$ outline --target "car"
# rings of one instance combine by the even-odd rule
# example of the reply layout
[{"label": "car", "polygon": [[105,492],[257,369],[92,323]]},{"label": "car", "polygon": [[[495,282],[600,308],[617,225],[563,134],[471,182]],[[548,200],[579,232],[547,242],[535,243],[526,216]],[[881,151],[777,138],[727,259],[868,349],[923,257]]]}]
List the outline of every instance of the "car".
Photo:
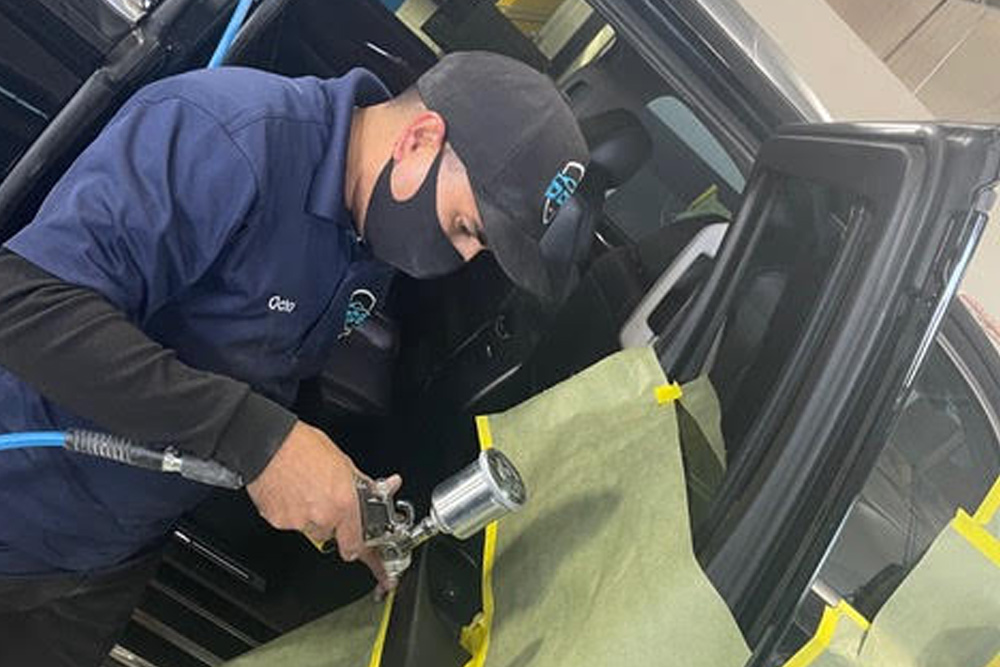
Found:
[{"label": "car", "polygon": [[[992,187],[1000,178],[1000,135],[994,127],[927,123],[829,124],[822,105],[781,52],[733,0],[564,0],[557,2],[409,1],[395,11],[374,1],[263,0],[255,5],[225,61],[291,75],[335,76],[354,66],[368,67],[398,93],[447,51],[479,47],[515,56],[549,73],[569,98],[606,180],[598,196],[580,204],[595,237],[578,259],[578,283],[559,310],[548,311],[512,288],[489,255],[478,258],[457,275],[424,283],[398,278],[389,306],[333,355],[324,374],[304,383],[295,409],[325,430],[373,475],[402,470],[408,496],[425,509],[431,487],[471,458],[476,448],[471,416],[512,406],[623,347],[653,345],[668,376],[683,382],[707,373],[719,393],[729,467],[713,499],[692,519],[697,557],[754,650],[753,665],[779,664],[814,631],[821,606],[845,598],[869,615],[878,609],[958,506],[974,507],[1000,472],[1000,365],[986,317],[955,293],[993,205]],[[28,222],[54,181],[129,94],[149,81],[206,64],[236,2],[228,0],[88,0],[71,6],[55,0],[27,0],[0,5],[0,237],[6,239]],[[177,524],[163,564],[109,662],[130,665],[217,665],[366,593],[372,584],[361,569],[315,551],[302,537],[269,530],[242,494],[220,493]],[[451,633],[477,609],[476,544],[445,547],[433,565],[410,572],[413,593],[396,601],[406,628],[387,655],[407,664],[425,664],[435,633]],[[428,604],[438,611],[435,621],[418,612]]]}]

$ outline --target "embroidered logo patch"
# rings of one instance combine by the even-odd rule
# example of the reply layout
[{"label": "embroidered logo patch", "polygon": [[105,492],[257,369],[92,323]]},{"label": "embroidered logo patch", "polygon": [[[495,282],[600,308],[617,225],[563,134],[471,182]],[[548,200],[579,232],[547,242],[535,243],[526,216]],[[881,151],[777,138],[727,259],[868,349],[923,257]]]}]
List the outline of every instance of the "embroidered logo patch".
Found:
[{"label": "embroidered logo patch", "polygon": [[552,222],[559,210],[577,189],[586,172],[586,168],[581,163],[574,161],[569,161],[551,181],[544,194],[544,202],[542,214],[542,222],[546,226]]},{"label": "embroidered logo patch", "polygon": [[370,290],[364,289],[356,289],[351,295],[345,313],[344,326],[339,336],[340,340],[350,335],[353,330],[361,326],[368,318],[374,310],[377,300],[375,296]]}]

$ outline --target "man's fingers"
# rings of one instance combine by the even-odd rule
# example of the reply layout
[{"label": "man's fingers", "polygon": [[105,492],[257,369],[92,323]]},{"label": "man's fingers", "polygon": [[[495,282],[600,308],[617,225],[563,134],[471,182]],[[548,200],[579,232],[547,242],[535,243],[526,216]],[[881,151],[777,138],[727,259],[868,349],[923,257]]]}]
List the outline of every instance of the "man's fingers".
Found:
[{"label": "man's fingers", "polygon": [[350,507],[345,508],[340,521],[336,527],[338,546],[341,558],[349,563],[356,560],[364,549],[361,528],[360,510],[356,495]]},{"label": "man's fingers", "polygon": [[360,556],[360,560],[367,565],[377,580],[378,584],[377,591],[387,592],[391,590],[395,587],[395,582],[391,581],[386,573],[382,562],[375,551],[371,549],[365,549]]},{"label": "man's fingers", "polygon": [[393,474],[385,480],[389,488],[389,492],[393,494],[397,493],[402,486],[403,482],[402,477],[398,474]]}]

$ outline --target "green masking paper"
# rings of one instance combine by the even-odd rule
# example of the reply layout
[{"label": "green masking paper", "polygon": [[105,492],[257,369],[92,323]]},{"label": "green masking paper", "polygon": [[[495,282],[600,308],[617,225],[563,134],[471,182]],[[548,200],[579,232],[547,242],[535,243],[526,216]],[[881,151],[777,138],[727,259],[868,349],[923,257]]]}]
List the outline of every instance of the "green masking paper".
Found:
[{"label": "green masking paper", "polygon": [[677,415],[690,510],[691,524],[697,526],[706,518],[713,500],[724,478],[726,458],[722,432],[719,402],[714,389],[707,376],[702,376],[684,385],[682,397],[676,403]]},{"label": "green masking paper", "polygon": [[[955,667],[984,666],[1000,652],[1000,545],[983,531],[977,538],[974,522],[960,517],[941,533],[924,556],[876,616],[861,653],[861,664],[867,667]],[[963,534],[967,530],[989,550],[992,539],[995,560],[978,548]]]},{"label": "green masking paper", "polygon": [[811,649],[823,645],[830,628],[823,625],[833,610],[828,609],[814,637],[785,667],[975,667],[1000,667],[1000,541],[988,530],[994,517],[988,511],[995,503],[990,495],[974,518],[961,511],[938,536],[918,563],[880,610],[858,647],[853,653],[845,642],[818,652]]},{"label": "green masking paper", "polygon": [[805,665],[812,667],[857,667],[857,656],[869,626],[866,620],[842,602],[838,607],[826,609],[816,634],[793,658],[785,667],[801,667]]},{"label": "green masking paper", "polygon": [[369,595],[359,600],[307,624],[228,663],[226,667],[366,667],[369,663],[384,608],[384,603],[377,603]]},{"label": "green masking paper", "polygon": [[979,508],[976,513],[975,518],[984,525],[987,531],[994,537],[1000,540],[1000,478],[994,484]]},{"label": "green masking paper", "polygon": [[492,586],[496,609],[485,664],[498,667],[564,666],[581,667],[615,664],[739,667],[750,654],[730,613],[702,571],[693,555],[675,404],[657,404],[654,389],[667,382],[651,349],[620,352],[518,407],[488,418],[493,445],[512,458],[524,477],[530,495],[526,507],[498,524]]}]

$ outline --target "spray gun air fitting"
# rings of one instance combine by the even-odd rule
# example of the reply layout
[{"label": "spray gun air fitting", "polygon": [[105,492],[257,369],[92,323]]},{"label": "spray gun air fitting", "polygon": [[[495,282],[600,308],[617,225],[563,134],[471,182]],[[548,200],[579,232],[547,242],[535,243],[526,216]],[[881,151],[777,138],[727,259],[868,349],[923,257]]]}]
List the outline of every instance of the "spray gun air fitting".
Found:
[{"label": "spray gun air fitting", "polygon": [[[429,515],[417,524],[412,503],[394,499],[394,487],[386,479],[373,481],[357,476],[355,481],[359,502],[364,544],[377,552],[390,579],[395,583],[410,565],[413,550],[435,535],[444,534],[465,540],[491,523],[522,507],[528,497],[520,475],[510,460],[498,450],[490,448],[481,452],[477,460],[439,484],[432,493]],[[193,481],[224,488],[237,489],[243,486],[243,477],[219,463],[184,454],[173,448],[153,449],[115,435],[79,430],[64,432],[37,432],[0,435],[0,450],[24,447],[63,447],[71,451],[159,472],[178,474]],[[331,539],[325,543],[313,542],[322,551],[329,551],[335,544]]]},{"label": "spray gun air fitting", "polygon": [[475,461],[437,486],[432,493],[430,513],[417,524],[412,503],[394,500],[391,487],[385,480],[369,481],[357,477],[356,483],[361,509],[361,520],[365,544],[377,552],[390,579],[395,582],[411,564],[413,549],[435,535],[447,534],[462,540],[470,537],[491,523],[522,507],[527,498],[526,489],[518,472],[510,460],[496,449],[483,450]]}]

